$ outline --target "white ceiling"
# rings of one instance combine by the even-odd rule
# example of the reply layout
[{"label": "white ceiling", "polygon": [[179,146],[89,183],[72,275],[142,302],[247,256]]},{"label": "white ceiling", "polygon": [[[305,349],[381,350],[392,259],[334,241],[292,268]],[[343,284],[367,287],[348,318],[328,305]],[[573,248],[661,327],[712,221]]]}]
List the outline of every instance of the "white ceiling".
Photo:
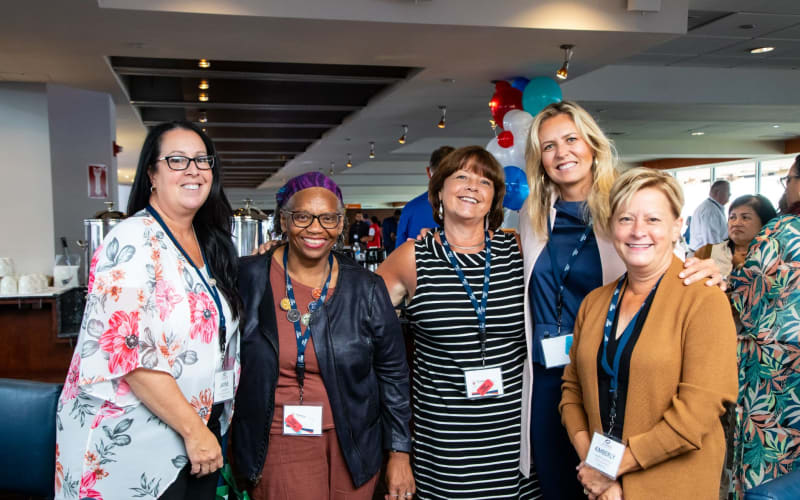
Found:
[{"label": "white ceiling", "polygon": [[[408,199],[425,189],[424,168],[430,151],[441,145],[486,144],[492,136],[487,103],[493,92],[491,80],[516,76],[552,75],[561,63],[560,43],[576,44],[569,80],[561,86],[565,97],[583,102],[615,140],[625,161],[684,156],[736,157],[783,154],[783,139],[800,136],[798,83],[800,62],[800,1],[663,0],[660,13],[628,13],[621,0],[507,0],[498,3],[481,0],[353,0],[333,2],[322,0],[237,0],[197,2],[186,0],[74,0],[69,2],[0,0],[0,80],[53,82],[110,93],[117,106],[117,142],[126,147],[118,162],[121,169],[134,167],[145,129],[106,62],[107,55],[341,64],[403,65],[422,68],[416,75],[381,94],[291,162],[260,190],[236,190],[228,193],[235,206],[245,197],[255,198],[262,206],[271,207],[275,189],[283,180],[302,171],[334,168],[347,201],[371,206]],[[711,19],[734,13],[686,33],[690,8]],[[759,45],[773,45],[777,50],[763,56],[752,56],[744,50]],[[438,130],[439,105],[447,105],[447,129]],[[396,143],[402,124],[409,124],[409,141],[403,146]],[[377,159],[367,159],[369,140],[376,143]],[[344,169],[347,152],[352,154],[354,168]],[[691,130],[705,130],[703,137],[689,136]]]}]

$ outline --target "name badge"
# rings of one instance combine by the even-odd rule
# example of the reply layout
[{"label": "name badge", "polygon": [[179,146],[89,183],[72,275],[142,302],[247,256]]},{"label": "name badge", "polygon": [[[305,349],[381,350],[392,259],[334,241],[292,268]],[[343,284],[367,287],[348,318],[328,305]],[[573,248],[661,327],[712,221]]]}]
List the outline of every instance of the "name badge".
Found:
[{"label": "name badge", "polygon": [[504,394],[502,375],[501,369],[498,367],[493,368],[486,368],[467,370],[464,371],[467,398],[479,398],[499,396]]},{"label": "name badge", "polygon": [[284,405],[283,410],[283,434],[295,436],[322,436],[322,405],[315,405],[305,404],[303,405]]},{"label": "name badge", "polygon": [[626,445],[613,437],[601,433],[595,432],[592,439],[585,463],[611,479],[616,479],[617,475],[623,456]]},{"label": "name badge", "polygon": [[552,368],[564,366],[570,363],[569,353],[573,339],[573,334],[569,334],[555,337],[543,338],[541,342],[546,368]]},{"label": "name badge", "polygon": [[234,370],[224,370],[215,374],[214,402],[217,403],[229,400],[234,397]]}]

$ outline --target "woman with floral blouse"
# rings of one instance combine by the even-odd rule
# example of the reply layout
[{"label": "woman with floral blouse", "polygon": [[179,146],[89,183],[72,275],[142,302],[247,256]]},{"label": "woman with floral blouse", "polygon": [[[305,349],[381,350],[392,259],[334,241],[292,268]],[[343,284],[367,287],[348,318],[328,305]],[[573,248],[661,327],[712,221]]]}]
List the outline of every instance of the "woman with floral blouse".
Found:
[{"label": "woman with floral blouse", "polygon": [[735,435],[734,479],[737,498],[742,498],[744,492],[800,467],[800,338],[800,204],[800,155],[789,170],[788,175],[781,179],[785,186],[786,212],[767,223],[752,242],[744,266],[731,274],[732,304],[739,314],[743,329],[738,335],[739,386],[737,424]]},{"label": "woman with floral blouse", "polygon": [[58,405],[55,498],[125,499],[138,497],[172,499],[214,499],[219,468],[223,465],[220,436],[225,433],[233,412],[233,398],[239,377],[238,318],[241,306],[235,279],[237,261],[229,230],[230,206],[219,183],[221,174],[211,140],[192,123],[178,122],[154,126],[144,142],[128,207],[131,217],[114,227],[91,260],[87,302],[79,339]]}]

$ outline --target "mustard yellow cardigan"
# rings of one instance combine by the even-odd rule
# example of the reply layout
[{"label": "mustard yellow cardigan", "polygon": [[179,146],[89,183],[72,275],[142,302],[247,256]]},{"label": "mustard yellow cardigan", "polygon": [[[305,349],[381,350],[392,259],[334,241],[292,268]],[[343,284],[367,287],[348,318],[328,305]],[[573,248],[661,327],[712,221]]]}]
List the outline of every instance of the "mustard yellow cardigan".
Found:
[{"label": "mustard yellow cardigan", "polygon": [[[725,441],[719,416],[724,413],[724,401],[736,401],[738,379],[735,329],[728,300],[723,292],[716,287],[706,287],[702,281],[685,287],[678,277],[683,262],[673,256],[673,262],[660,284],[631,358],[623,437],[643,470],[626,474],[621,478],[625,500],[652,499],[718,499],[721,475],[725,454]],[[576,320],[569,364],[564,370],[560,408],[563,423],[571,437],[581,430],[602,432],[598,397],[597,358],[609,305],[616,282],[592,291],[583,301]]]}]

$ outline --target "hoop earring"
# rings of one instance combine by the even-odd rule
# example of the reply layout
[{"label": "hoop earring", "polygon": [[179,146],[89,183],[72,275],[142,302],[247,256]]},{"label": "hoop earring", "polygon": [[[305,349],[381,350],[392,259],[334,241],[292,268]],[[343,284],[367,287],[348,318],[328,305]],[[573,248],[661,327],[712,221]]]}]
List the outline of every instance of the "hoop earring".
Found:
[{"label": "hoop earring", "polygon": [[443,205],[441,200],[440,200],[438,212],[440,219],[441,220],[443,221],[444,220],[443,213]]},{"label": "hoop earring", "polygon": [[598,163],[597,158],[598,157],[594,156],[593,161],[593,167],[596,168],[598,167]]},{"label": "hoop earring", "polygon": [[488,213],[485,217],[485,222],[484,226],[485,232],[489,230],[489,220]]},{"label": "hoop earring", "polygon": [[155,189],[155,186],[151,185],[150,190],[151,193],[155,191],[156,187]]}]

